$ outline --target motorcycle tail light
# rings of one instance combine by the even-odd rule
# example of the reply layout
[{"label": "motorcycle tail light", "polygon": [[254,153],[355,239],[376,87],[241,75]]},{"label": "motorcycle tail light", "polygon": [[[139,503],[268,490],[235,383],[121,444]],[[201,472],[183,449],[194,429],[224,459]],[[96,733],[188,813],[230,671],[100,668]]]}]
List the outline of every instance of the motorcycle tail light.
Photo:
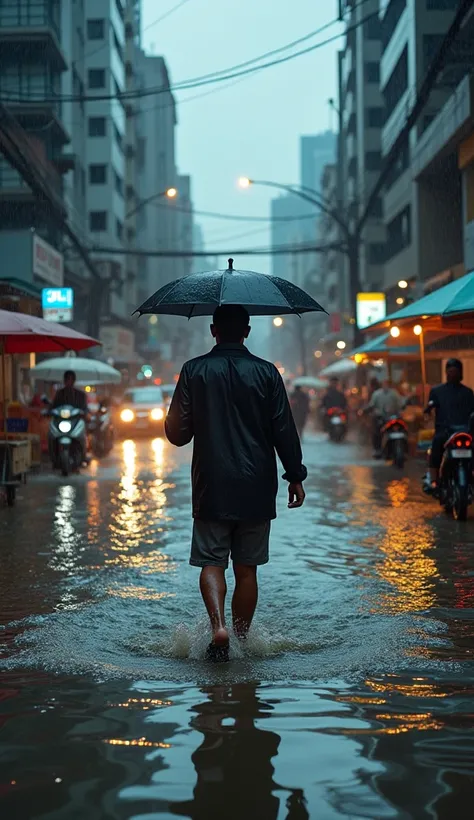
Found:
[{"label": "motorcycle tail light", "polygon": [[454,444],[458,448],[472,448],[472,436],[467,433],[463,433],[456,436]]}]

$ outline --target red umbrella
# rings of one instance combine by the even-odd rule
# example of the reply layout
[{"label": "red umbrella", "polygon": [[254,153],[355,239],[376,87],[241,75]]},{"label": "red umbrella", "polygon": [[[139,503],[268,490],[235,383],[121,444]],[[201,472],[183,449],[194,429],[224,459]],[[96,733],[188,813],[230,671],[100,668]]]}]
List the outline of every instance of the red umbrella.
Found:
[{"label": "red umbrella", "polygon": [[23,353],[36,353],[77,351],[100,344],[98,341],[61,324],[46,321],[30,315],[8,311],[0,310],[0,350],[1,358],[3,401],[4,405],[3,410],[4,425],[6,426],[6,376],[4,356],[8,354]]},{"label": "red umbrella", "polygon": [[0,349],[4,354],[23,353],[36,353],[77,351],[100,344],[98,341],[61,324],[46,321],[30,315],[3,310],[0,310]]}]

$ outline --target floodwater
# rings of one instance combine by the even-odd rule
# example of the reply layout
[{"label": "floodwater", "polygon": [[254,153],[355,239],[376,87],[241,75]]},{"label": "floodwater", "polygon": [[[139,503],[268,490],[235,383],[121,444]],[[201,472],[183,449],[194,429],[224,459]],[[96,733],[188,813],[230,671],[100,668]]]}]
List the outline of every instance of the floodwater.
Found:
[{"label": "floodwater", "polygon": [[213,666],[202,660],[208,639],[195,569],[188,566],[190,531],[189,450],[179,452],[162,440],[119,443],[110,458],[67,481],[46,472],[23,488],[16,509],[0,508],[2,650],[0,656],[0,817],[51,820],[148,820],[176,817],[274,820],[377,818],[472,818],[474,789],[474,517],[465,524],[451,521],[419,490],[420,465],[409,465],[406,475],[371,460],[353,444],[331,445],[320,436],[309,437],[304,452],[310,472],[304,509],[287,511],[282,493],[279,518],[273,527],[271,563],[260,571],[261,593],[257,620],[245,651],[233,643],[231,663]]}]

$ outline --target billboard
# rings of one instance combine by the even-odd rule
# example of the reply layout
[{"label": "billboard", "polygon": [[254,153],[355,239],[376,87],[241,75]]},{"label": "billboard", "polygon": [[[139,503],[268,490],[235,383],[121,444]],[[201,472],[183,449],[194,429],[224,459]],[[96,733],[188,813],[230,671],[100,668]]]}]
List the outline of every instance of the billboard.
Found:
[{"label": "billboard", "polygon": [[357,327],[362,330],[375,323],[384,319],[386,315],[386,297],[384,293],[357,293]]},{"label": "billboard", "polygon": [[42,291],[42,298],[43,318],[49,321],[58,322],[71,322],[73,317],[74,297],[74,292],[72,288],[44,288]]},{"label": "billboard", "polygon": [[64,269],[63,256],[55,249],[36,234],[33,234],[33,273],[54,287],[62,289],[64,276]]}]

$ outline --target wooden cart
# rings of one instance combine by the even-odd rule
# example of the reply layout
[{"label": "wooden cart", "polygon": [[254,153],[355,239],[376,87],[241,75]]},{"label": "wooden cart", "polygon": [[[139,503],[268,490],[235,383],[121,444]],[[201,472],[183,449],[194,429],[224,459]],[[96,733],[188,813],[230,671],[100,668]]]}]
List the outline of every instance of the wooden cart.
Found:
[{"label": "wooden cart", "polygon": [[26,477],[31,465],[31,442],[27,440],[16,441],[4,440],[0,442],[0,487],[3,487],[7,503],[10,507],[14,505],[16,497],[16,489],[22,483],[26,481]]}]

